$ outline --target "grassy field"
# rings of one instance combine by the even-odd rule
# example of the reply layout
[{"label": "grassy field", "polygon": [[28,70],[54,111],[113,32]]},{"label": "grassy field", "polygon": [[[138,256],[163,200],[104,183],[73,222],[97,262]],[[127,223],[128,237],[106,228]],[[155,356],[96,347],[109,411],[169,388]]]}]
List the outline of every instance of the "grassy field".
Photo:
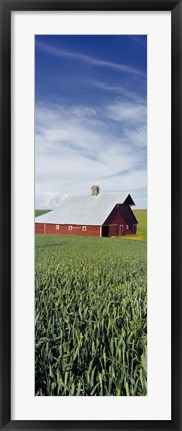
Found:
[{"label": "grassy field", "polygon": [[137,234],[128,236],[125,238],[129,238],[133,240],[147,240],[147,210],[145,209],[138,210],[140,209],[136,210],[133,210],[133,211],[138,222],[137,229]]},{"label": "grassy field", "polygon": [[136,237],[138,239],[147,240],[147,210],[145,209],[143,210],[135,210],[133,211],[137,220],[138,220],[138,226]]},{"label": "grassy field", "polygon": [[[121,238],[96,238],[55,235],[36,235],[35,280],[35,309],[36,331],[35,351],[36,381],[36,395],[57,396],[79,395],[84,396],[134,396],[147,395],[146,349],[147,341],[147,268],[146,241],[133,241]],[[144,237],[144,227],[140,226],[140,235]],[[141,219],[145,225],[145,214],[140,213]]]}]

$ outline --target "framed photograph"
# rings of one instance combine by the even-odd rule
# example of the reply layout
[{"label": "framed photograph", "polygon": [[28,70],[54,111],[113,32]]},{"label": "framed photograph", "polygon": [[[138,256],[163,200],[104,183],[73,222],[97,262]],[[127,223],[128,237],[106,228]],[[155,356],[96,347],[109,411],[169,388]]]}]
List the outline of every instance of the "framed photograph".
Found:
[{"label": "framed photograph", "polygon": [[2,430],[127,429],[181,429],[181,395],[180,360],[181,298],[180,294],[181,226],[180,214],[181,200],[181,156],[180,147],[181,125],[181,33],[182,11],[181,1],[120,1],[115,2],[27,1],[23,2],[0,0],[1,26],[1,194],[1,382],[0,418]]}]

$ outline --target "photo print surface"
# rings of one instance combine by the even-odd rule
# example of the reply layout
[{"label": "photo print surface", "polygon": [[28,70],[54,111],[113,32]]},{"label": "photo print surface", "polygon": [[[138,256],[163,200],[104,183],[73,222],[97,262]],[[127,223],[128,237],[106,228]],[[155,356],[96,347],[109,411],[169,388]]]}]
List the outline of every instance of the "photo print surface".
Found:
[{"label": "photo print surface", "polygon": [[37,35],[35,39],[35,396],[147,396],[147,391],[147,35]]}]

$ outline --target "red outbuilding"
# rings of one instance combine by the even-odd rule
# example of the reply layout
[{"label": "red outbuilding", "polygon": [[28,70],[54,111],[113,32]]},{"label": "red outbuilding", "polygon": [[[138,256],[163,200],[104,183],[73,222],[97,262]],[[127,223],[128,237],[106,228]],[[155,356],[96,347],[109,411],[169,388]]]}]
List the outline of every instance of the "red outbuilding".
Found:
[{"label": "red outbuilding", "polygon": [[106,237],[127,235],[132,234],[136,234],[137,230],[137,220],[131,208],[135,204],[130,194],[123,193],[111,194],[103,194],[99,193],[99,186],[92,186],[92,191],[91,195],[75,195],[65,197],[60,206],[60,207],[43,215],[36,218],[35,221],[35,233],[42,234],[61,234],[87,236],[101,236]]}]

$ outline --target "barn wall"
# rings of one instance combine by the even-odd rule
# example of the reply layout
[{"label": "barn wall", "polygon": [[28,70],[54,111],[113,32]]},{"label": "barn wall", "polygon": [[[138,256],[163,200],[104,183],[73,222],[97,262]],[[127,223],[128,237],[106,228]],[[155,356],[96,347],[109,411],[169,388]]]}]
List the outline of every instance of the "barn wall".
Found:
[{"label": "barn wall", "polygon": [[[108,226],[108,235],[109,237],[121,235],[128,235],[134,233],[134,226],[138,223],[131,209],[128,205],[117,204],[104,223],[103,226]],[[72,225],[72,230],[68,230],[69,225],[65,224],[63,225],[59,225],[59,229],[56,229],[56,224],[51,224],[35,223],[35,233],[42,234],[46,233],[47,234],[63,234],[67,235],[90,236],[100,236],[100,226],[86,226],[88,230],[84,231],[82,229],[82,225],[78,226],[79,225]],[[135,234],[137,231],[137,225],[136,228]]]},{"label": "barn wall", "polygon": [[109,235],[108,235],[109,237],[114,236],[118,236],[119,234],[119,225],[117,224],[115,225],[110,225],[109,228]]},{"label": "barn wall", "polygon": [[[35,223],[35,233],[55,234],[77,235],[80,236],[100,236],[100,226],[86,226],[86,231],[82,231],[82,225],[78,226],[79,225],[72,225],[72,230],[68,230],[69,225],[65,225],[45,224],[41,224]],[[56,229],[56,226],[59,226],[59,229]]]},{"label": "barn wall", "polygon": [[35,233],[39,234],[43,234],[44,232],[44,224],[42,223],[35,223]]},{"label": "barn wall", "polygon": [[[109,226],[109,232],[108,236],[129,235],[134,233],[134,227],[137,223],[136,219],[130,207],[126,205],[117,204],[106,220],[103,225],[104,226],[110,225]],[[136,226],[136,230],[137,232],[137,228]]]}]

